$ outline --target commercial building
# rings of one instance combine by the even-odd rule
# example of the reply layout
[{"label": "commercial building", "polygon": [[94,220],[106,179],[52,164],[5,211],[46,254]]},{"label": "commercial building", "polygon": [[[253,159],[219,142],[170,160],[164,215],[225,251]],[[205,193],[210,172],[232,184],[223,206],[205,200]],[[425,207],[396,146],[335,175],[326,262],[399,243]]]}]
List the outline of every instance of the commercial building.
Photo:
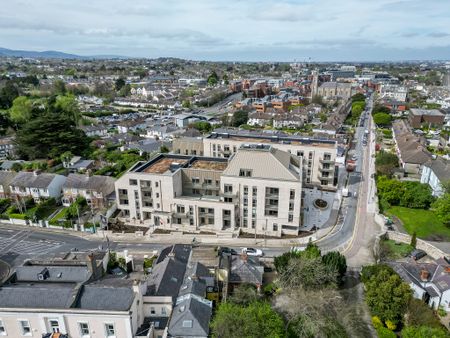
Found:
[{"label": "commercial building", "polygon": [[245,144],[253,145],[264,144],[268,144],[275,148],[304,158],[303,165],[303,175],[304,183],[308,185],[314,185],[326,188],[333,189],[335,185],[337,176],[335,158],[336,160],[337,142],[333,139],[323,139],[295,136],[289,136],[282,134],[269,134],[246,131],[238,131],[231,129],[219,129],[202,139],[197,139],[181,138],[173,140],[173,153],[177,154],[194,155],[199,154],[200,142],[203,144],[203,155],[208,157],[221,158],[227,158],[236,153],[239,148]]},{"label": "commercial building", "polygon": [[443,126],[445,115],[436,109],[419,109],[413,108],[410,109],[409,120],[411,127],[415,128],[419,128],[423,125]]},{"label": "commercial building", "polygon": [[246,232],[273,236],[290,235],[297,235],[301,227],[302,160],[301,156],[294,155],[269,145],[242,144],[231,158],[206,157],[172,154],[161,154],[150,161],[138,163],[116,181],[116,200],[123,219],[128,222],[138,222],[163,229],[196,232],[232,233],[239,230]]},{"label": "commercial building", "polygon": [[350,98],[353,94],[352,85],[351,83],[331,82],[324,82],[319,88],[318,86],[317,95],[321,96],[327,99],[339,97],[339,98],[346,99]]}]

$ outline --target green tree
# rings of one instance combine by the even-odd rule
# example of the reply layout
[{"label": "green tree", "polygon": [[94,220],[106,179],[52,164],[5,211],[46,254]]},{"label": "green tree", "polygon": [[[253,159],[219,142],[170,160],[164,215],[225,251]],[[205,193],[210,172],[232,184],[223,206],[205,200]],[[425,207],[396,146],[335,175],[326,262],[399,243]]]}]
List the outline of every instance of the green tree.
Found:
[{"label": "green tree", "polygon": [[412,235],[410,245],[414,248],[416,248],[417,242],[417,235],[415,231],[414,231]]},{"label": "green tree", "polygon": [[32,103],[27,97],[23,96],[20,96],[15,99],[14,98],[13,104],[10,110],[10,120],[17,124],[21,124],[31,119],[32,112],[33,106],[32,108]]},{"label": "green tree", "polygon": [[241,337],[252,338],[269,337],[274,338],[280,338],[285,336],[284,322],[281,316],[274,311],[268,303],[264,302],[254,302],[246,306],[242,306],[230,302],[220,303],[214,318],[211,324],[212,334],[213,337],[241,338]]},{"label": "green tree", "polygon": [[240,110],[233,112],[233,114],[231,123],[233,127],[238,127],[243,124],[246,124],[248,120],[248,112]]},{"label": "green tree", "polygon": [[229,83],[228,75],[226,74],[224,74],[222,78],[222,79],[224,82],[224,84],[228,85]]},{"label": "green tree", "polygon": [[17,85],[12,81],[7,81],[4,86],[0,89],[0,108],[7,109],[9,109],[12,105],[14,100],[20,95],[19,92]]},{"label": "green tree", "polygon": [[115,83],[115,87],[116,91],[120,91],[126,84],[125,80],[124,79],[120,77],[121,78],[116,79]]},{"label": "green tree", "polygon": [[70,94],[66,95],[61,95],[57,96],[53,105],[50,109],[57,113],[60,113],[65,115],[77,124],[80,122],[81,116],[78,105],[78,103],[74,95]]},{"label": "green tree", "polygon": [[207,133],[211,131],[212,131],[213,127],[212,126],[209,122],[203,121],[198,121],[193,123],[188,127],[193,128],[194,128],[198,130],[203,133]]},{"label": "green tree", "polygon": [[53,93],[57,95],[65,95],[67,90],[66,87],[65,83],[61,80],[57,79],[53,84]]},{"label": "green tree", "polygon": [[21,129],[17,132],[16,141],[18,148],[18,153],[27,159],[46,158],[56,158],[66,151],[70,151],[75,154],[81,155],[82,152],[88,148],[89,140],[81,130],[77,129],[75,123],[63,115],[52,113],[45,113],[24,124]]},{"label": "green tree", "polygon": [[399,275],[393,273],[386,269],[382,269],[379,273],[371,276],[369,280],[365,282],[366,292],[366,301],[372,313],[384,322],[388,320],[396,324],[400,322],[407,309],[408,304],[412,296],[412,291],[408,284],[402,281]]},{"label": "green tree", "polygon": [[445,224],[450,225],[450,193],[446,193],[435,201],[432,205],[432,208],[438,218]]},{"label": "green tree", "polygon": [[311,103],[316,104],[320,104],[318,105],[324,106],[325,104],[322,96],[318,95],[315,95],[313,98],[312,96]]},{"label": "green tree", "polygon": [[255,286],[251,284],[243,284],[233,289],[233,294],[229,297],[229,301],[234,303],[237,304],[244,305],[248,305],[258,300],[259,296],[257,290]]},{"label": "green tree", "polygon": [[376,125],[381,126],[386,126],[391,124],[392,118],[390,114],[388,114],[380,112],[373,115],[373,118]]},{"label": "green tree", "polygon": [[163,144],[160,148],[160,152],[163,153],[168,153],[170,151],[168,147],[164,145]]},{"label": "green tree", "polygon": [[191,101],[189,100],[183,100],[182,103],[182,107],[185,108],[191,108]]},{"label": "green tree", "polygon": [[351,98],[352,102],[359,101],[365,101],[366,98],[364,94],[360,93],[358,93],[354,95]]},{"label": "green tree", "polygon": [[396,168],[398,168],[399,164],[399,160],[397,156],[394,154],[389,152],[381,151],[377,153],[375,161],[377,173],[383,175],[391,176]]},{"label": "green tree", "polygon": [[405,326],[426,326],[434,328],[441,328],[442,324],[439,319],[431,308],[423,301],[412,297],[408,305],[405,317]]},{"label": "green tree", "polygon": [[213,86],[217,85],[219,78],[216,72],[214,71],[213,70],[209,76],[208,75],[207,81],[208,85]]},{"label": "green tree", "polygon": [[324,255],[322,258],[323,263],[328,267],[333,270],[338,272],[341,279],[345,274],[347,269],[346,260],[345,256],[340,253],[337,251],[331,251]]},{"label": "green tree", "polygon": [[405,327],[401,332],[401,334],[402,338],[448,338],[449,336],[448,331],[444,329],[440,328],[433,328],[426,326],[421,326],[417,327],[413,326],[408,326],[410,327]]},{"label": "green tree", "polygon": [[373,114],[380,113],[384,113],[389,114],[391,112],[389,108],[383,105],[377,104],[376,103],[373,109]]}]

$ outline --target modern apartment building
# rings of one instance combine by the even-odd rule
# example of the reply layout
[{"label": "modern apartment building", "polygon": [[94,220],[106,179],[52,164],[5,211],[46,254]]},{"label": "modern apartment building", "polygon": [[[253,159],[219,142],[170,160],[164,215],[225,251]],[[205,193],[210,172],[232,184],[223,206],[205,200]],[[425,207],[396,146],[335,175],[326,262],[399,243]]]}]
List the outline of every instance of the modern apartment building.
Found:
[{"label": "modern apartment building", "polygon": [[229,158],[221,157],[202,157],[193,155],[161,154],[150,161],[138,163],[115,182],[117,205],[126,222],[136,221],[163,229],[195,232],[206,231],[218,233],[231,233],[239,229],[244,232],[277,236],[284,234],[297,235],[301,226],[302,160],[301,156],[294,155],[270,145],[244,144],[240,146],[236,145],[235,154]]},{"label": "modern apartment building", "polygon": [[297,136],[282,136],[275,134],[271,134],[255,133],[247,131],[238,131],[230,129],[219,129],[204,138],[178,138],[173,141],[173,152],[176,154],[192,155],[199,154],[199,144],[201,140],[203,144],[203,155],[216,158],[228,158],[235,153],[244,144],[252,145],[267,144],[274,148],[284,151],[303,158],[303,182],[307,185],[311,184],[333,189],[336,184],[337,174],[336,159],[337,145],[337,141],[332,139],[323,139],[309,138]]}]

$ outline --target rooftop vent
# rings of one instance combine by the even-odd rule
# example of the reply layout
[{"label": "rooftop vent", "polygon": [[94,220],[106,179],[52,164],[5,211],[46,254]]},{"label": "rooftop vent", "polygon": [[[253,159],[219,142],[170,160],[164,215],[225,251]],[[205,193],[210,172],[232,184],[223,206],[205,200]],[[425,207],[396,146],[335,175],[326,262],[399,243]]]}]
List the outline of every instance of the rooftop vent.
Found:
[{"label": "rooftop vent", "polygon": [[39,281],[42,281],[47,279],[48,277],[49,279],[49,270],[46,268],[45,268],[39,273],[38,273],[37,277]]}]

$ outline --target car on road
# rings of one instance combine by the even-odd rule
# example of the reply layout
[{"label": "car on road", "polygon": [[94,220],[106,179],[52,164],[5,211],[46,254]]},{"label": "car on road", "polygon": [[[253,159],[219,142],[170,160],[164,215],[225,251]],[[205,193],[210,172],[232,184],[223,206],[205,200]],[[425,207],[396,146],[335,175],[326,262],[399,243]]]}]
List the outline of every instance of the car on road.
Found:
[{"label": "car on road", "polygon": [[425,251],[419,249],[415,249],[410,253],[410,257],[414,260],[416,261],[426,256],[427,255]]},{"label": "car on road", "polygon": [[231,255],[238,255],[238,252],[234,249],[227,247],[220,247],[218,251],[220,255],[230,256]]},{"label": "car on road", "polygon": [[264,255],[263,254],[262,250],[254,248],[247,247],[242,249],[242,253],[247,255],[250,256],[255,256],[259,257]]}]

